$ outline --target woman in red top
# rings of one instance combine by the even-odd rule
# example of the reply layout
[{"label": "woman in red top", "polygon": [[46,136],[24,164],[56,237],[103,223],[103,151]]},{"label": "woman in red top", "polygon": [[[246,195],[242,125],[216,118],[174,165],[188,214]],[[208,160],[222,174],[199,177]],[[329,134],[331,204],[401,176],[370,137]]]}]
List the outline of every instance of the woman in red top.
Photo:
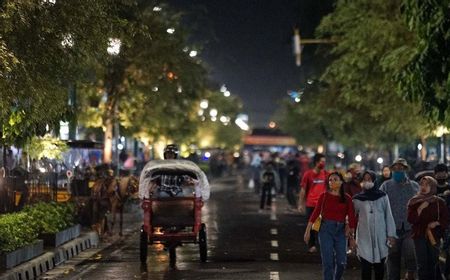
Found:
[{"label": "woman in red top", "polygon": [[424,279],[429,280],[440,279],[438,272],[439,250],[439,241],[443,235],[448,225],[448,211],[444,201],[436,196],[437,188],[437,181],[433,178],[429,176],[425,176],[420,181],[420,186],[419,193],[410,200],[408,204],[408,220],[412,225],[412,237],[414,241],[418,270],[418,275],[420,280]]},{"label": "woman in red top", "polygon": [[[304,241],[308,243],[310,236],[310,231],[315,220],[321,215],[322,221],[318,235],[319,239],[323,271],[323,280],[341,280],[345,269],[347,258],[346,252],[347,250],[347,238],[351,238],[353,245],[355,240],[353,240],[356,221],[352,199],[348,194],[345,194],[342,185],[344,181],[342,175],[337,172],[333,172],[327,177],[326,184],[327,191],[320,196],[316,207],[309,220],[304,237]],[[348,230],[346,230],[346,219],[349,225]]]}]

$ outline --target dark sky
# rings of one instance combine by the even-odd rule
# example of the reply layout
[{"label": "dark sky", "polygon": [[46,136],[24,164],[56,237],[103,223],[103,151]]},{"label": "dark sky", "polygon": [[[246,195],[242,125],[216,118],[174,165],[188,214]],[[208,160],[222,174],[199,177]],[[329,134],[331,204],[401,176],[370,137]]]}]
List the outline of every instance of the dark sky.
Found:
[{"label": "dark sky", "polygon": [[281,99],[287,98],[287,91],[301,88],[304,81],[314,73],[314,66],[320,57],[314,56],[315,47],[307,46],[304,51],[302,68],[296,67],[292,49],[293,26],[299,26],[302,38],[312,38],[314,30],[322,16],[330,12],[333,0],[169,0],[174,7],[187,13],[186,22],[193,31],[193,40],[202,42],[204,47],[200,55],[207,63],[213,80],[219,84],[226,84],[231,93],[239,95],[244,103],[244,111],[248,113],[251,125],[260,127],[267,126]]}]

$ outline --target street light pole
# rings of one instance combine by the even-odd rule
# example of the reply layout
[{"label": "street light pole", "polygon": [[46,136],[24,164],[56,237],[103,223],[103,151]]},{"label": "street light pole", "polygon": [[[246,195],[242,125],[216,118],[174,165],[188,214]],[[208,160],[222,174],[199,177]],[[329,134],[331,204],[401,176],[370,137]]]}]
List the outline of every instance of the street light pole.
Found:
[{"label": "street light pole", "polygon": [[302,46],[308,44],[332,44],[336,43],[336,41],[331,39],[303,39],[301,38],[299,28],[295,28],[294,31],[293,41],[294,45],[294,54],[296,58],[296,64],[297,66],[301,66],[301,64]]}]

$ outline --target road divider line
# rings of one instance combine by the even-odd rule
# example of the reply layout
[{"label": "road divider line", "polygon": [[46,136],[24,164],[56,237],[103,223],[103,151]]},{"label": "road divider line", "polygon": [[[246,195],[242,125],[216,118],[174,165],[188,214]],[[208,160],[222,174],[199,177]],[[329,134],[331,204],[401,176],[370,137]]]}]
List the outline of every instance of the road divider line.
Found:
[{"label": "road divider line", "polygon": [[277,235],[278,233],[277,229],[276,228],[272,228],[270,231],[272,235]]},{"label": "road divider line", "polygon": [[281,279],[279,277],[279,272],[273,271],[271,271],[270,274],[270,280],[277,280]]},{"label": "road divider line", "polygon": [[277,219],[276,213],[271,213],[270,220],[274,221],[278,220]]},{"label": "road divider line", "polygon": [[279,259],[278,253],[270,253],[270,259],[274,261],[278,261]]},{"label": "road divider line", "polygon": [[274,247],[278,247],[278,241],[276,240],[272,240],[271,242],[271,246]]}]

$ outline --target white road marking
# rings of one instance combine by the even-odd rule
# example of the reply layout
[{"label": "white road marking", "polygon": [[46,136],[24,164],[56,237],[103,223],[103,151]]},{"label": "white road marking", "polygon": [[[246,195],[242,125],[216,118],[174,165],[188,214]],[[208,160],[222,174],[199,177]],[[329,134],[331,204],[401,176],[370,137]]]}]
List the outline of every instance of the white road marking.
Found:
[{"label": "white road marking", "polygon": [[277,219],[276,213],[271,213],[270,220],[274,221],[278,220]]},{"label": "white road marking", "polygon": [[271,242],[271,246],[274,247],[278,247],[278,241],[276,240],[272,240]]},{"label": "white road marking", "polygon": [[277,229],[276,228],[272,228],[271,230],[271,234],[273,235],[277,235],[278,233]]},{"label": "white road marking", "polygon": [[271,253],[270,255],[270,259],[274,261],[278,261],[279,259],[278,253]]},{"label": "white road marking", "polygon": [[277,280],[281,279],[279,277],[279,272],[271,271],[270,274],[270,280]]}]

